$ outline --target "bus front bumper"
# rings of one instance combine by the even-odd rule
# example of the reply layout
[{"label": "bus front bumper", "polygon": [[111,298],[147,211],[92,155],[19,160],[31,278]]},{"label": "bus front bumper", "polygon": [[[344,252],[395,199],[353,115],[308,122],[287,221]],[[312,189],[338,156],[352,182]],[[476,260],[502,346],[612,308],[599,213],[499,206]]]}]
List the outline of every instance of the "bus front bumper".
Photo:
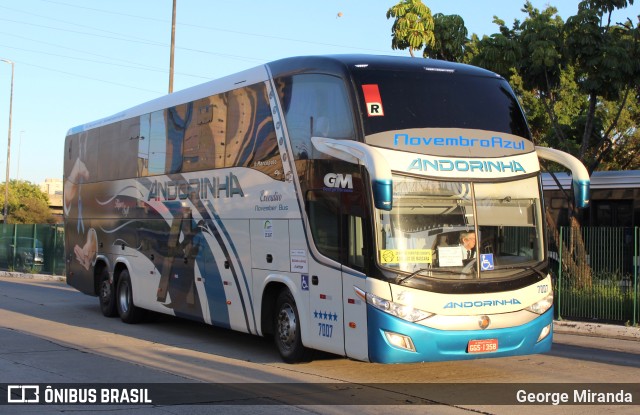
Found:
[{"label": "bus front bumper", "polygon": [[[410,363],[432,361],[443,361],[512,356],[541,353],[549,351],[552,343],[553,319],[553,307],[539,317],[525,324],[518,326],[498,329],[454,331],[439,330],[427,327],[392,316],[368,305],[369,361],[383,363]],[[497,340],[497,350],[493,351],[473,353],[469,351],[469,344],[471,340],[478,341],[483,341]],[[399,335],[406,343],[412,345],[415,351],[406,349],[392,343],[389,339]],[[549,331],[545,338],[538,340],[543,330]]]}]

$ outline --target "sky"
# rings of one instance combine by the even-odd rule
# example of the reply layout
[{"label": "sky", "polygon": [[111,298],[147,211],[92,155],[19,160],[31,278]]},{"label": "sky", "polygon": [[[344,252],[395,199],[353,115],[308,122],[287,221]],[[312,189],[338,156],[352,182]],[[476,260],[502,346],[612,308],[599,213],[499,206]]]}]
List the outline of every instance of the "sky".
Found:
[{"label": "sky", "polygon": [[[0,58],[14,62],[10,179],[27,180],[37,185],[49,178],[62,179],[64,138],[69,129],[113,114],[168,93],[171,28],[172,0],[0,0]],[[174,92],[185,88],[285,57],[302,55],[358,53],[408,56],[408,51],[391,50],[391,20],[386,19],[386,11],[399,0],[325,0],[311,1],[289,0],[177,0]],[[523,0],[423,0],[433,13],[458,14],[464,19],[469,34],[490,35],[498,31],[492,16],[498,16],[510,26],[514,19],[524,20]],[[0,184],[5,181],[11,81],[11,65],[0,61]],[[531,4],[540,9],[552,4],[564,20],[576,13],[579,0],[533,0]],[[640,0],[636,4],[616,14],[615,21],[624,21],[627,17],[637,24],[640,13]]]}]

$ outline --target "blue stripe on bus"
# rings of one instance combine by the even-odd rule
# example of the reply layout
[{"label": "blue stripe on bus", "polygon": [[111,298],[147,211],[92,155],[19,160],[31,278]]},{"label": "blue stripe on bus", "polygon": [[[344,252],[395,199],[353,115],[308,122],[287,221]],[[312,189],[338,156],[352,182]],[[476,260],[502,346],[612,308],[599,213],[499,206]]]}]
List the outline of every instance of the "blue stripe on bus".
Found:
[{"label": "blue stripe on bus", "polygon": [[[233,241],[217,213],[216,212],[214,207],[210,200],[207,200],[207,207],[212,213],[215,220],[227,239],[229,246],[235,257],[236,261],[239,266],[244,283],[251,311],[251,318],[253,322],[255,333],[257,333],[257,328],[255,320],[255,315],[253,303],[251,296],[252,291],[250,290],[246,274],[243,267],[237,250]],[[241,301],[245,317],[248,332],[252,333],[249,324],[245,302],[240,285],[233,262],[229,261],[230,266],[238,291],[239,297]],[[226,257],[230,260],[230,255],[221,237],[218,241]],[[213,229],[218,239],[219,235],[217,229]]]},{"label": "blue stripe on bus", "polygon": [[203,231],[194,237],[194,243],[200,248],[196,257],[196,262],[202,275],[204,275],[203,282],[208,303],[209,313],[211,319],[211,323],[224,328],[231,329],[230,324],[229,311],[226,302],[226,296],[222,279],[215,256],[205,237],[205,233],[212,235],[208,229],[203,228]]}]

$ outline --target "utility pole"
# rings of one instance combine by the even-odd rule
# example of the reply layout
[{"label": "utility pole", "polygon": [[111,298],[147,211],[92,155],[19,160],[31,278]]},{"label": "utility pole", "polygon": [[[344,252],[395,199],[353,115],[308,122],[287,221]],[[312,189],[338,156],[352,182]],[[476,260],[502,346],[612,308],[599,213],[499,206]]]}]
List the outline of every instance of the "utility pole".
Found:
[{"label": "utility pole", "polygon": [[3,223],[6,224],[8,212],[8,193],[10,173],[9,171],[10,163],[11,136],[12,120],[12,103],[13,99],[14,77],[14,68],[15,64],[13,61],[6,59],[0,59],[2,61],[11,65],[11,81],[10,98],[9,115],[8,136],[7,153],[6,170],[5,191],[5,195],[3,215]]},{"label": "utility pole", "polygon": [[173,0],[172,23],[171,36],[170,59],[169,87],[168,92],[171,93],[173,92],[174,64],[175,37],[176,13],[176,1],[178,0]]}]

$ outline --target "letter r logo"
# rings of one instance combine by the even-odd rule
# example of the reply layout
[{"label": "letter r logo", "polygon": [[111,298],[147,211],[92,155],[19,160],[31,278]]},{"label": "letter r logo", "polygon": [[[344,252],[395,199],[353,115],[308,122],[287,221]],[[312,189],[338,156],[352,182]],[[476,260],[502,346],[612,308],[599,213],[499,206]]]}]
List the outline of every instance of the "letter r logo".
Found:
[{"label": "letter r logo", "polygon": [[384,114],[383,112],[381,103],[369,103],[368,101],[367,106],[367,111],[369,116],[383,116]]}]

